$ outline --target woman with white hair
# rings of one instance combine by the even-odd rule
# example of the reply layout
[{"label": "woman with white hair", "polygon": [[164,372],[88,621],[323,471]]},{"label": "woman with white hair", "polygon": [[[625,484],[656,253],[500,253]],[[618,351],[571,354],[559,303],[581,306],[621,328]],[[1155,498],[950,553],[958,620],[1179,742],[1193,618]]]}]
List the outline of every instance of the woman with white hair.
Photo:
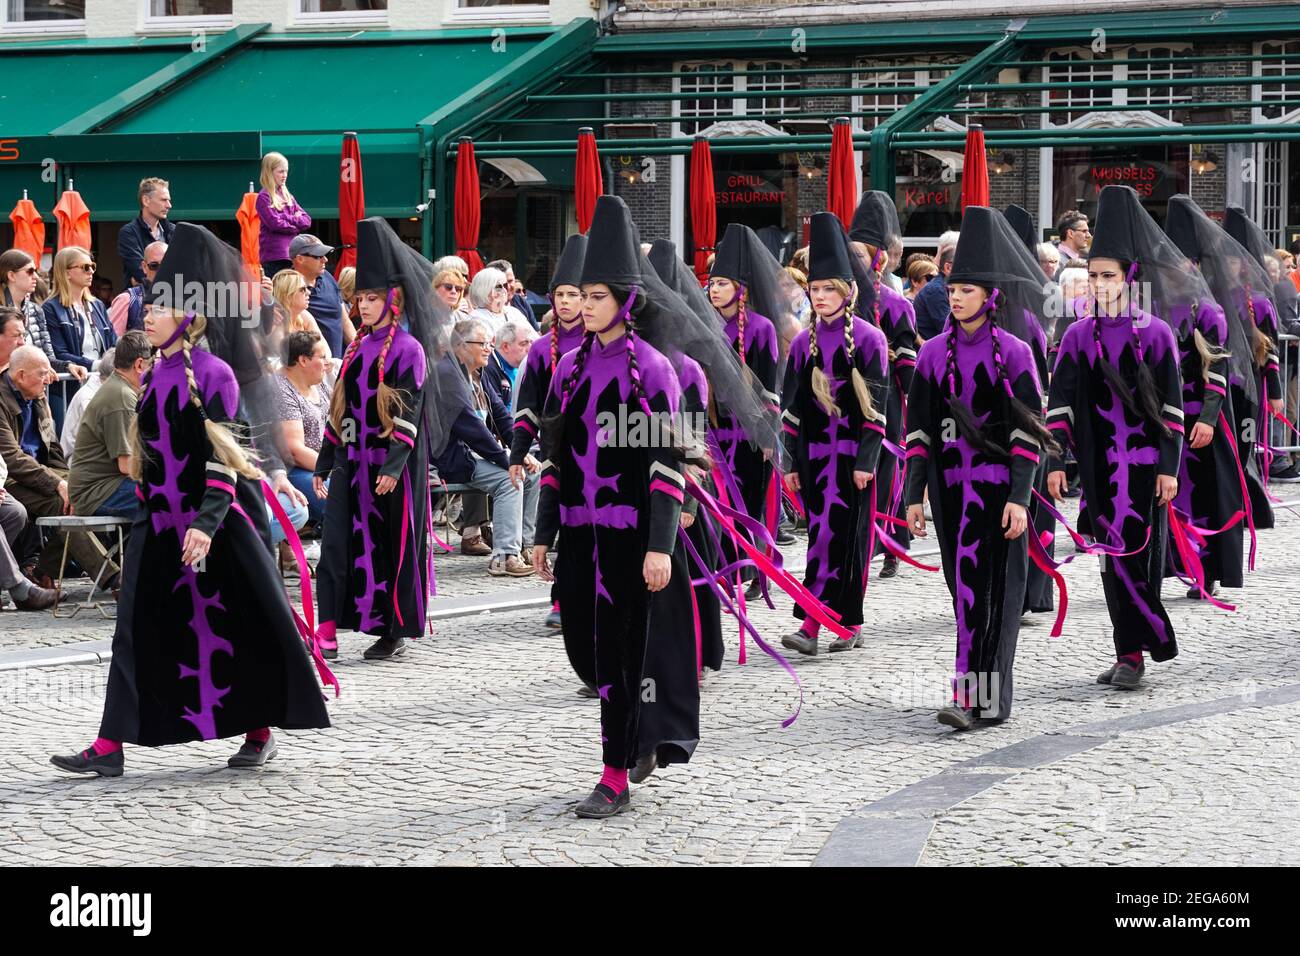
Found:
[{"label": "woman with white hair", "polygon": [[472,309],[468,317],[484,322],[493,337],[505,322],[528,323],[520,311],[509,304],[510,293],[506,274],[499,269],[485,268],[478,272],[470,282],[468,296]]}]

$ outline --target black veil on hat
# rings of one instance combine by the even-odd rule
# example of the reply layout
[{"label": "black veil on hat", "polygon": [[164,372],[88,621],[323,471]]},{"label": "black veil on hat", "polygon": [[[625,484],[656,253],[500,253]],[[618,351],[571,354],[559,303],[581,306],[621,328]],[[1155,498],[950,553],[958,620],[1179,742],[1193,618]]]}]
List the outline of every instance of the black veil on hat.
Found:
[{"label": "black veil on hat", "polygon": [[1225,212],[1223,227],[1231,237],[1250,253],[1261,267],[1268,282],[1269,287],[1256,287],[1256,291],[1264,292],[1271,291],[1273,300],[1281,319],[1291,325],[1300,320],[1300,293],[1285,274],[1281,274],[1278,282],[1273,283],[1267,274],[1266,257],[1272,257],[1274,249],[1263,229],[1238,206],[1228,206]]},{"label": "black veil on hat", "polygon": [[560,285],[579,287],[587,248],[587,237],[580,233],[569,236],[564,245],[556,265],[547,290],[553,294]]},{"label": "black veil on hat", "polygon": [[248,425],[248,436],[264,471],[283,470],[286,456],[278,425],[278,402],[274,372],[267,361],[273,354],[268,335],[273,327],[274,305],[263,301],[261,285],[245,267],[239,252],[199,224],[179,222],[153,280],[145,290],[144,303],[202,316],[206,326],[201,345],[232,368],[240,390],[241,406],[237,413]]},{"label": "black veil on hat", "polygon": [[1252,320],[1246,307],[1243,286],[1251,278],[1262,274],[1262,269],[1241,268],[1250,255],[1230,235],[1221,228],[1186,194],[1171,196],[1165,227],[1167,234],[1189,261],[1196,263],[1213,299],[1224,310],[1228,336],[1222,346],[1229,352],[1228,362],[1231,373],[1244,381],[1250,381],[1252,365]]},{"label": "black veil on hat", "polygon": [[[588,251],[582,274],[583,283],[601,283],[625,288],[634,285],[640,290],[631,321],[637,336],[667,356],[679,351],[700,363],[708,378],[711,393],[719,404],[728,409],[753,443],[762,448],[778,448],[779,422],[765,407],[756,384],[746,377],[714,311],[692,279],[688,284],[680,274],[674,284],[663,279],[640,249],[639,235],[627,206],[620,197],[606,195],[598,198],[588,237]],[[687,296],[695,302],[694,307],[674,289],[681,284],[686,292],[693,283],[700,296]],[[655,258],[664,263],[663,245]],[[680,260],[673,254],[667,260],[668,265]]]},{"label": "black veil on hat", "polygon": [[901,228],[895,204],[888,194],[879,190],[870,190],[863,197],[854,213],[848,232],[850,241],[869,244],[886,253],[891,245],[902,238]]},{"label": "black veil on hat", "polygon": [[461,376],[439,376],[438,365],[447,349],[452,318],[449,310],[432,289],[434,274],[433,265],[403,241],[383,217],[370,217],[357,223],[356,290],[401,289],[402,297],[400,320],[425,350],[425,374],[422,430],[432,458],[438,456],[445,447],[449,434],[451,411],[460,407],[467,386]]},{"label": "black veil on hat", "polygon": [[967,206],[963,214],[948,285],[968,283],[990,290],[997,289],[996,324],[1029,345],[1037,339],[1028,323],[1036,321],[1044,332],[1049,285],[1037,262],[1007,219],[999,211],[983,206]]},{"label": "black veil on hat", "polygon": [[794,307],[788,283],[793,281],[785,273],[779,262],[753,230],[742,224],[731,222],[718,246],[710,276],[730,279],[746,287],[746,307],[772,321],[780,335],[794,319]]},{"label": "black veil on hat", "polygon": [[1151,311],[1170,324],[1173,310],[1182,307],[1194,309],[1198,303],[1211,297],[1206,281],[1189,265],[1189,260],[1142,206],[1137,194],[1131,186],[1109,185],[1102,189],[1099,199],[1093,239],[1087,255],[1089,261],[1100,258],[1112,258],[1130,266],[1130,279],[1151,293],[1133,304]]},{"label": "black veil on hat", "polygon": [[1039,242],[1032,215],[1023,207],[1014,203],[1007,206],[1002,214],[1017,235],[1032,252]]}]

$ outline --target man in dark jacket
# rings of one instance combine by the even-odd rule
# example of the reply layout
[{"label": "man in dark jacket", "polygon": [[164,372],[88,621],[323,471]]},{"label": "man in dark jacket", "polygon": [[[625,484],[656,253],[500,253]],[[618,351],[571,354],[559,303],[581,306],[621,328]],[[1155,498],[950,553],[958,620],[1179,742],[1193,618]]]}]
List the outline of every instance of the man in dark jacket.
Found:
[{"label": "man in dark jacket", "polygon": [[159,241],[169,243],[176,227],[167,218],[172,204],[167,181],[152,176],[141,181],[138,192],[141,214],[118,230],[118,252],[124,266],[124,285],[128,287],[145,284],[146,278],[142,270],[142,261],[145,248],[151,243]]},{"label": "man in dark jacket", "polygon": [[[35,346],[23,346],[13,351],[8,369],[0,377],[0,452],[9,473],[4,489],[25,507],[31,519],[70,514],[68,468],[45,397],[45,387],[54,375],[47,356]],[[118,586],[118,568],[111,562],[105,563],[106,554],[96,540],[84,532],[71,532],[67,550],[84,571],[94,575],[104,565],[104,587],[109,590]],[[64,547],[61,535],[52,535],[42,550],[32,534],[21,545],[20,560],[25,568],[34,562],[33,579],[42,581],[57,574]]]},{"label": "man in dark jacket", "polygon": [[913,302],[916,319],[917,333],[925,340],[933,338],[942,332],[946,324],[950,309],[948,298],[947,277],[951,271],[955,248],[955,241],[951,246],[941,245],[938,251],[937,263],[939,268],[939,274],[925,285],[917,294]]},{"label": "man in dark jacket", "polygon": [[[492,414],[492,406],[483,389],[475,389],[471,381],[462,405],[448,410],[450,437],[442,453],[434,462],[440,478],[447,483],[465,484],[486,493],[491,500],[494,518],[494,536],[488,573],[494,576],[526,576],[533,573],[533,568],[522,560],[523,489],[515,485],[509,475],[507,450],[489,428],[486,419]],[[469,378],[464,366],[452,351],[440,361],[439,376]]]}]

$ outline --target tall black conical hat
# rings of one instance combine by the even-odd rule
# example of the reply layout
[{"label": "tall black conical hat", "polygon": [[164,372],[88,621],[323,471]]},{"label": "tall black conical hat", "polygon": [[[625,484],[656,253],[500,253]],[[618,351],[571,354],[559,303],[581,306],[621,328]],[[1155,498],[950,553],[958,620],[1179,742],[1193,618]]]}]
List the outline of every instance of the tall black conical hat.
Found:
[{"label": "tall black conical hat", "polygon": [[714,262],[710,272],[710,277],[719,277],[733,280],[738,283],[746,284],[750,273],[748,258],[748,227],[739,223],[730,223],[717,247]]},{"label": "tall black conical hat", "polygon": [[1144,214],[1138,195],[1132,187],[1120,185],[1106,185],[1100,193],[1092,242],[1087,254],[1087,259],[1108,258],[1124,262],[1132,262],[1138,259],[1137,238],[1137,223]]},{"label": "tall black conical hat", "polygon": [[587,249],[580,278],[583,285],[593,283],[625,287],[639,284],[641,280],[640,251],[637,231],[633,223],[629,208],[619,196],[603,195],[597,199],[591,225],[587,234]]},{"label": "tall black conical hat", "polygon": [[681,261],[677,255],[676,246],[671,240],[660,238],[653,242],[647,258],[661,279],[671,287],[677,266],[677,262]]},{"label": "tall black conical hat", "polygon": [[895,203],[888,194],[879,190],[871,190],[864,195],[855,212],[849,227],[849,237],[852,241],[865,243],[874,246],[878,249],[887,248],[892,240],[902,235]]},{"label": "tall black conical hat", "polygon": [[552,293],[561,285],[579,287],[587,248],[587,237],[582,234],[574,234],[567,239],[558,260],[548,288]]},{"label": "tall black conical hat", "polygon": [[179,222],[153,280],[145,291],[145,302],[156,302],[181,312],[194,312],[209,318],[236,317],[240,304],[222,284],[232,276],[239,276],[241,259],[237,251],[217,237],[205,227],[187,222]]},{"label": "tall black conical hat", "polygon": [[810,228],[808,281],[839,279],[849,283],[854,281],[847,236],[838,218],[830,212],[818,212],[811,217]]},{"label": "tall black conical hat", "polygon": [[1023,207],[1014,203],[1007,206],[1003,213],[1004,217],[1028,248],[1032,250],[1038,242],[1038,237],[1031,214]]},{"label": "tall black conical hat", "polygon": [[399,249],[405,245],[382,217],[370,217],[357,222],[356,263],[355,288],[359,290],[395,288],[402,284],[405,271],[405,258]]},{"label": "tall black conical hat", "polygon": [[1174,243],[1182,254],[1192,260],[1200,260],[1202,256],[1201,244],[1198,238],[1196,226],[1196,212],[1198,207],[1187,194],[1177,194],[1169,200],[1167,216],[1164,226],[1164,232]]},{"label": "tall black conical hat", "polygon": [[960,224],[959,237],[948,283],[970,283],[990,288],[1000,286],[1007,271],[998,257],[1007,251],[999,247],[999,228],[1007,228],[1005,219],[999,224],[997,212],[988,207],[967,205]]},{"label": "tall black conical hat", "polygon": [[1251,246],[1250,237],[1251,237],[1250,220],[1244,210],[1238,206],[1228,206],[1225,211],[1223,227],[1233,239],[1249,250]]}]

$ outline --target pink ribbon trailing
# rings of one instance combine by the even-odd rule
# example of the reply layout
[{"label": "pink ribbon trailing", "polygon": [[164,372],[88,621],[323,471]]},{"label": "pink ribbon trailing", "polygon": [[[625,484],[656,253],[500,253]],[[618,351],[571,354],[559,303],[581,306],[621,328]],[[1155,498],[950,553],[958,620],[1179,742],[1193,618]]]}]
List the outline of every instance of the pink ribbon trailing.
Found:
[{"label": "pink ribbon trailing", "polygon": [[1256,530],[1249,490],[1234,430],[1229,424],[1224,413],[1220,411],[1219,418],[1220,426],[1228,441],[1235,462],[1241,492],[1243,497],[1243,505],[1250,541],[1248,564],[1249,570],[1254,571],[1257,546]]},{"label": "pink ribbon trailing", "polygon": [[302,615],[290,605],[298,630],[311,655],[323,684],[327,686],[333,686],[337,697],[342,693],[339,682],[323,659],[318,645],[314,623],[314,604],[307,561],[301,542],[275,492],[266,480],[261,480],[262,492],[281,527],[289,544],[299,570],[301,587]]}]

